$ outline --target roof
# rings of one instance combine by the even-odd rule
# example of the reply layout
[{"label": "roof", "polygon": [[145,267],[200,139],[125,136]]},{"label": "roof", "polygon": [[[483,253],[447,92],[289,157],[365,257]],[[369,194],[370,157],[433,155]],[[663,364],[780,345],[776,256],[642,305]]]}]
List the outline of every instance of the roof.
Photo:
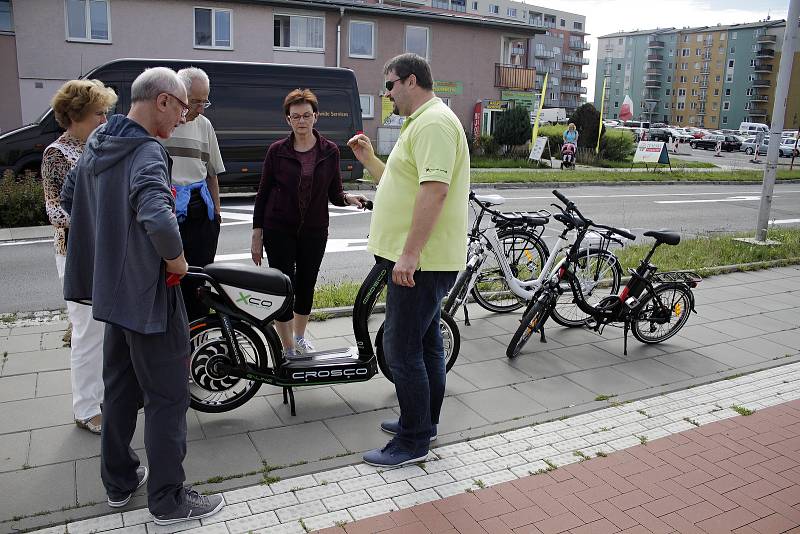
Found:
[{"label": "roof", "polygon": [[529,35],[541,34],[545,32],[545,28],[517,22],[480,16],[467,15],[456,13],[444,13],[418,7],[409,8],[383,4],[368,4],[355,0],[220,0],[227,3],[248,3],[307,10],[312,9],[320,10],[353,12],[396,17],[414,18],[436,22],[445,22],[507,30],[511,30]]},{"label": "roof", "polygon": [[692,33],[712,31],[724,31],[763,27],[767,28],[785,26],[785,19],[777,19],[779,20],[762,21],[724,25],[704,26],[679,28],[659,28],[647,30],[637,30],[629,32],[620,32],[599,36],[598,39],[620,37],[630,37],[644,35],[676,33]]}]

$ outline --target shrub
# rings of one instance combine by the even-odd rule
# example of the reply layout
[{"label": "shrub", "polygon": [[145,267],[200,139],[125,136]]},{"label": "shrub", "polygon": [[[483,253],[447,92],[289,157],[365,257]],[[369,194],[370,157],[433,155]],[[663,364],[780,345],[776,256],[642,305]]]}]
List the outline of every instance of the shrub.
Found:
[{"label": "shrub", "polygon": [[525,144],[530,138],[531,134],[530,113],[525,107],[516,107],[503,112],[498,117],[493,135],[495,140],[498,144],[506,146],[506,153],[511,155],[513,147]]},{"label": "shrub", "polygon": [[0,228],[5,228],[44,225],[50,224],[44,208],[44,196],[41,182],[33,175],[16,176],[10,171],[6,171],[0,178]]},{"label": "shrub", "polygon": [[[577,129],[579,133],[578,144],[579,147],[595,148],[598,137],[598,128],[600,121],[600,114],[593,104],[588,103],[579,106],[570,118],[570,122],[575,123]],[[605,133],[605,126],[604,125],[601,134]]]},{"label": "shrub", "polygon": [[482,134],[480,137],[479,145],[482,150],[484,155],[489,156],[496,156],[500,151],[500,144],[496,142],[495,138],[490,135]]},{"label": "shrub", "polygon": [[602,159],[613,161],[624,161],[629,158],[634,149],[634,143],[633,136],[629,133],[625,131],[609,131],[601,138],[600,147],[600,155]]}]

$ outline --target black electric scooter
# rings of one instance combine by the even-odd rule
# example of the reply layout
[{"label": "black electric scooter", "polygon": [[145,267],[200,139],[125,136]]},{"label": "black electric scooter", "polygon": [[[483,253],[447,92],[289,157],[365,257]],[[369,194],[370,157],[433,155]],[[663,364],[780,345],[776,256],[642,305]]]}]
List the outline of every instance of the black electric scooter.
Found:
[{"label": "black electric scooter", "polygon": [[[382,347],[382,325],[376,330],[374,350],[371,329],[375,330],[376,323],[370,324],[370,318],[385,287],[393,265],[386,261],[376,263],[363,282],[357,294],[352,316],[356,346],[313,352],[288,361],[282,357],[281,344],[272,322],[291,306],[293,292],[289,278],[276,269],[229,263],[214,263],[202,268],[191,267],[187,276],[206,282],[198,290],[200,301],[214,312],[190,323],[190,405],[198,411],[215,413],[229,411],[244,404],[255,395],[262,383],[283,387],[283,401],[290,404],[291,414],[296,415],[293,387],[367,381],[375,375],[378,367],[391,381],[391,374]],[[446,366],[448,372],[457,359],[460,346],[460,334],[456,323],[451,316],[442,311],[440,325],[443,337]]]}]

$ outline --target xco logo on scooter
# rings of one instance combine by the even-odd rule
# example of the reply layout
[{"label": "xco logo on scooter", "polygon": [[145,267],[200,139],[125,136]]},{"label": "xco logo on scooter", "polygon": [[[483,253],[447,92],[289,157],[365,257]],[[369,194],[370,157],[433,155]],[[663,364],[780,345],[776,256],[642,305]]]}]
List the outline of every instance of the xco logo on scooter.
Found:
[{"label": "xco logo on scooter", "polygon": [[240,292],[240,295],[236,302],[241,302],[242,304],[266,308],[270,308],[272,306],[272,302],[268,300],[261,299],[253,297],[251,295]]}]

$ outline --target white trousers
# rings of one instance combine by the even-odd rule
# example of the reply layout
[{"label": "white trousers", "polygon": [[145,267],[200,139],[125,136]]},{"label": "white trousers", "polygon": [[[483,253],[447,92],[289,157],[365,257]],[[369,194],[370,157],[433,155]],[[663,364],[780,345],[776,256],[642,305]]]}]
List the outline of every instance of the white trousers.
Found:
[{"label": "white trousers", "polygon": [[[103,344],[105,324],[94,319],[91,306],[79,304],[67,300],[67,310],[72,326],[70,369],[73,400],[73,410],[75,418],[81,420],[89,419],[99,414],[104,391],[102,374],[103,360]],[[56,254],[56,262],[59,278],[63,285],[66,256]]]}]

